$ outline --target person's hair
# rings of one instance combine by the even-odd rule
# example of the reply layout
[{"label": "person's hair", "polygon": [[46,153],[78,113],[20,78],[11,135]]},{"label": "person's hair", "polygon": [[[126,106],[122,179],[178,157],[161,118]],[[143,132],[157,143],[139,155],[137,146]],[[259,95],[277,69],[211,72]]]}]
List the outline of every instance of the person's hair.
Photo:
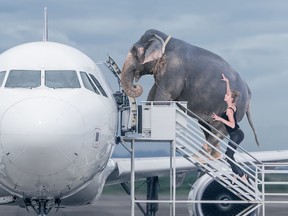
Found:
[{"label": "person's hair", "polygon": [[235,90],[234,90],[232,91],[231,92],[231,96],[233,100],[231,101],[236,104],[237,104],[237,102],[240,96],[240,92]]}]

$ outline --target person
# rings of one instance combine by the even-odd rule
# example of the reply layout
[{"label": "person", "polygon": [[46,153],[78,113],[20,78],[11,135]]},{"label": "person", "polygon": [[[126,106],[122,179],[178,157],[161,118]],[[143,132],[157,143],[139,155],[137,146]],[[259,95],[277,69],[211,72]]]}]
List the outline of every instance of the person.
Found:
[{"label": "person", "polygon": [[236,162],[234,157],[235,151],[236,150],[238,145],[242,142],[244,138],[244,134],[237,123],[237,117],[236,119],[237,109],[237,101],[240,95],[240,92],[236,91],[235,90],[231,91],[229,81],[225,76],[226,75],[222,74],[222,81],[226,82],[226,93],[224,97],[224,100],[227,104],[227,109],[223,112],[221,116],[219,116],[213,112],[212,117],[214,121],[218,121],[223,122],[228,133],[230,138],[233,142],[229,141],[227,149],[225,155],[231,159],[232,160],[227,160],[230,165],[233,172],[239,176],[242,180],[246,182],[248,181],[247,177],[244,173],[241,168],[240,168],[234,163]]}]

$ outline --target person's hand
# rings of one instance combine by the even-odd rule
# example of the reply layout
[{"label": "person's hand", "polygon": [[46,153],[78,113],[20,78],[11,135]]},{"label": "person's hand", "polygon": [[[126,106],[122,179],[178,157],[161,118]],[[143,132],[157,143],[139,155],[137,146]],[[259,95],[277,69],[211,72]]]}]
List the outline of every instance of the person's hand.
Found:
[{"label": "person's hand", "polygon": [[226,75],[222,74],[222,79],[221,80],[226,82],[230,82],[229,81],[225,76]]},{"label": "person's hand", "polygon": [[216,114],[214,112],[211,117],[213,118],[213,121],[220,121],[221,118]]}]

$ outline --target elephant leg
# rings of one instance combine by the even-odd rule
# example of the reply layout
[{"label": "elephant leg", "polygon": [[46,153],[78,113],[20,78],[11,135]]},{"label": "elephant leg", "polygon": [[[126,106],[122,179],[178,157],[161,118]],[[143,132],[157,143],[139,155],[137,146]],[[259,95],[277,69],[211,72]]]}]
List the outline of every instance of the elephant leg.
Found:
[{"label": "elephant leg", "polygon": [[219,141],[214,147],[217,149],[212,149],[211,153],[211,157],[212,156],[217,159],[221,158],[222,155],[220,151],[220,146]]},{"label": "elephant leg", "polygon": [[213,133],[213,132],[210,126],[207,124],[201,121],[198,121],[199,124],[203,126],[203,127],[209,131],[208,133],[206,130],[202,129],[203,132],[206,140],[207,140],[207,142],[214,146],[218,143],[218,140],[211,135],[210,134],[209,132]]},{"label": "elephant leg", "polygon": [[172,92],[168,89],[166,89],[162,86],[160,85],[158,85],[156,89],[155,94],[154,100],[157,101],[169,101],[173,100],[173,99],[170,92]]},{"label": "elephant leg", "polygon": [[147,98],[147,101],[154,101],[155,96],[156,92],[156,89],[157,87],[155,83],[154,84],[150,90]]},{"label": "elephant leg", "polygon": [[[211,129],[211,127],[207,124],[200,121],[198,121],[200,125],[201,125],[206,129],[209,131],[209,132],[208,132],[203,129],[202,130],[204,134],[207,143],[205,143],[204,143],[202,148],[204,149],[212,155],[210,156],[212,156],[217,159],[221,157],[221,152],[216,149],[219,149],[220,151],[220,147],[219,140],[209,133],[210,132],[214,134],[215,135],[221,139],[225,138],[224,137],[215,131]],[[213,127],[217,129],[216,130],[221,132],[222,134],[226,135],[227,133],[224,126],[216,122],[217,123],[212,124]],[[216,148],[209,148],[209,146],[210,145],[206,144],[209,143],[215,147]]]}]

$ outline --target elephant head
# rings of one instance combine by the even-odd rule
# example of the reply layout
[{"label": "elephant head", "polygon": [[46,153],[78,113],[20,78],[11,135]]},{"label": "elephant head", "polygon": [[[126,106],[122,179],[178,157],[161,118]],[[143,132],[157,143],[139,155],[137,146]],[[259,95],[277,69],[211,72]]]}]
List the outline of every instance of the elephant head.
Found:
[{"label": "elephant head", "polygon": [[137,82],[140,78],[142,76],[146,74],[151,74],[156,60],[160,59],[164,55],[166,46],[171,37],[159,31],[155,30],[148,30],[132,47],[129,52],[123,66],[121,74],[121,85],[123,89],[128,96],[136,98],[140,96],[143,92],[143,88],[138,84],[133,84],[134,79]]}]

